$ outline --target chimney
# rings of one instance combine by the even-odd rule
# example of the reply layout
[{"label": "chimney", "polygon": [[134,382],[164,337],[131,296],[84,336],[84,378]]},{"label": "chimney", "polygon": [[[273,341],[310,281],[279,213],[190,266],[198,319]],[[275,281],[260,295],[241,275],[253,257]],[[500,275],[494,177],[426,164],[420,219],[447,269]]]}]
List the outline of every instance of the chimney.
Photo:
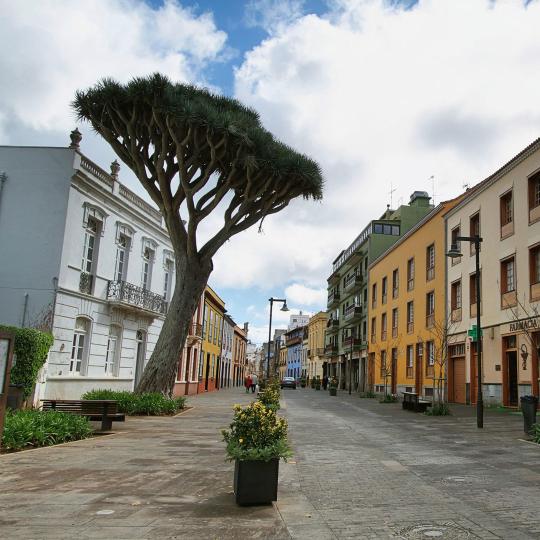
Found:
[{"label": "chimney", "polygon": [[249,322],[244,322],[243,327],[243,329],[247,336],[248,332]]},{"label": "chimney", "polygon": [[426,191],[414,191],[411,195],[410,199],[409,206],[422,207],[428,207],[429,205],[430,197]]}]

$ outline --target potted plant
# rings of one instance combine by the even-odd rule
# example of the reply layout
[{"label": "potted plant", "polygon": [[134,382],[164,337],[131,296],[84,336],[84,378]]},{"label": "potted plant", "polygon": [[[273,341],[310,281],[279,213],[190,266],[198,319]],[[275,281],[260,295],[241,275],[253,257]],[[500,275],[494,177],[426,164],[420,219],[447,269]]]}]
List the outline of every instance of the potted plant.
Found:
[{"label": "potted plant", "polygon": [[258,394],[258,399],[265,407],[277,412],[280,408],[280,386],[270,383],[267,387]]},{"label": "potted plant", "polygon": [[226,443],[227,459],[235,461],[234,482],[234,491],[237,504],[242,505],[269,504],[277,499],[279,460],[289,458],[291,453],[287,438],[287,423],[285,419],[277,416],[275,411],[267,407],[260,401],[255,401],[243,408],[239,405],[234,405],[234,416],[229,430],[222,430],[223,439]]},{"label": "potted plant", "polygon": [[315,388],[316,390],[320,390],[321,388],[321,381],[320,376],[317,376],[315,380]]},{"label": "potted plant", "polygon": [[331,396],[337,396],[337,392],[338,382],[336,378],[334,377],[332,377],[329,383],[329,392]]},{"label": "potted plant", "polygon": [[304,377],[303,376],[300,380],[300,384],[302,388],[305,388],[306,386],[306,378]]}]

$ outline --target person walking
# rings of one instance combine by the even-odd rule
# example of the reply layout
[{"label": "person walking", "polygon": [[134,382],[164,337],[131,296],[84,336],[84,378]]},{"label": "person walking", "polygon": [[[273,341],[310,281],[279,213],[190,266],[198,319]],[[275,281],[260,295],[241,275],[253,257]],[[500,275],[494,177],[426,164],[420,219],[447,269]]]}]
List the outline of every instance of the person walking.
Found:
[{"label": "person walking", "polygon": [[245,382],[244,384],[246,389],[246,393],[249,393],[249,391],[252,385],[252,379],[250,375],[249,375],[245,378]]},{"label": "person walking", "polygon": [[251,385],[252,393],[255,393],[257,382],[258,384],[258,378],[256,374],[252,374],[251,379]]}]

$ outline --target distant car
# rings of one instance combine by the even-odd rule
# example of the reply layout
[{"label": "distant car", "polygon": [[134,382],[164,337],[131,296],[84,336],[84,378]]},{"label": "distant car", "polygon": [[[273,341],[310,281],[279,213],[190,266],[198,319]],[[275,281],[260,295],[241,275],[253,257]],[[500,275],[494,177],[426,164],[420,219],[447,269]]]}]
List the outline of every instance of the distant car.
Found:
[{"label": "distant car", "polygon": [[281,381],[280,385],[282,389],[286,387],[296,389],[297,384],[295,378],[293,377],[284,377]]}]

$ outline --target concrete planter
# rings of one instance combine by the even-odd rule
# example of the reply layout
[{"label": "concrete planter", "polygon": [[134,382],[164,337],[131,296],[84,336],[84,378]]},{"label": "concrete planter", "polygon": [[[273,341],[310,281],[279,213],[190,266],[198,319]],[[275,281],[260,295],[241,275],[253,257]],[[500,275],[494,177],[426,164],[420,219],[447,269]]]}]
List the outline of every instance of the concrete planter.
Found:
[{"label": "concrete planter", "polygon": [[237,504],[243,506],[265,504],[271,504],[271,502],[277,500],[279,459],[273,459],[267,462],[265,461],[235,461],[234,482],[234,491]]}]

